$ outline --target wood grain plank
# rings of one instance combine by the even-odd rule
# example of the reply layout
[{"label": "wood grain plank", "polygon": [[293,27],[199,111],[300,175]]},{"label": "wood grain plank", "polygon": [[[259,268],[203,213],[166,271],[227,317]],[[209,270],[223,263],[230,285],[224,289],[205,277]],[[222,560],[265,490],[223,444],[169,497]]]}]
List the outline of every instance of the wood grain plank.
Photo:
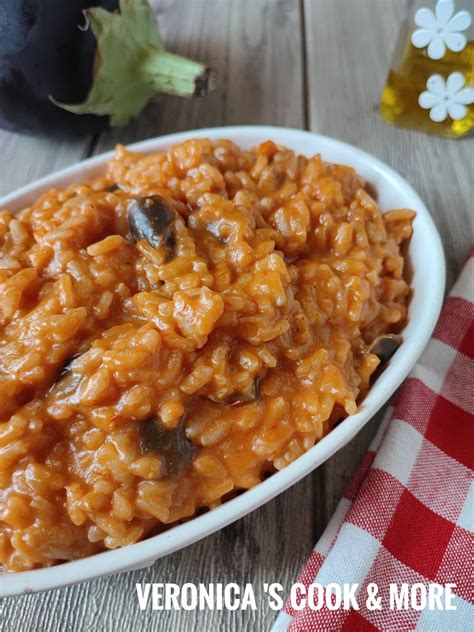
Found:
[{"label": "wood grain plank", "polygon": [[2,149],[3,159],[0,176],[0,196],[4,195],[17,188],[27,184],[40,177],[79,161],[88,155],[91,137],[79,138],[75,141],[61,140],[52,140],[42,137],[35,138],[0,130],[0,145]]},{"label": "wood grain plank", "polygon": [[[116,632],[141,629],[153,631],[218,630],[264,630],[269,628],[275,615],[266,605],[263,589],[264,582],[280,582],[286,587],[292,583],[313,544],[313,484],[310,476],[303,481],[255,512],[205,540],[156,562],[151,568],[106,578],[54,592],[11,599],[0,605],[0,626],[9,631],[53,632],[67,630],[112,630]],[[231,124],[260,123],[300,127],[304,125],[302,45],[299,0],[164,0],[154,3],[165,40],[173,51],[205,60],[218,70],[219,83],[216,92],[202,100],[188,101],[171,97],[160,97],[148,107],[143,116],[126,129],[107,134],[97,144],[95,152],[107,150],[117,142],[128,143],[144,138],[186,129]],[[143,581],[186,583],[237,582],[240,586],[251,581],[255,588],[259,609],[254,612],[199,612],[139,612],[135,593],[135,583]]]}]

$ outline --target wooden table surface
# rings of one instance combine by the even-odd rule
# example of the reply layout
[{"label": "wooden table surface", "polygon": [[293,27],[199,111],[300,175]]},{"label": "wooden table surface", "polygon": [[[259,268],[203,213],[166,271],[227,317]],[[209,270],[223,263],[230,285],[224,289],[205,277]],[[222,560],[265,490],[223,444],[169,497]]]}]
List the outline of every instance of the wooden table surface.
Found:
[{"label": "wooden table surface", "polygon": [[[429,207],[441,232],[448,263],[448,284],[453,281],[472,243],[474,140],[451,141],[396,129],[384,124],[378,113],[378,103],[406,0],[157,0],[153,1],[166,43],[172,50],[206,61],[218,70],[218,89],[208,97],[194,102],[163,96],[150,105],[140,119],[124,130],[70,142],[33,138],[0,132],[3,159],[0,174],[0,195],[36,178],[121,143],[194,128],[238,124],[266,124],[287,126],[320,132],[354,144],[374,154],[400,172],[414,186]],[[234,524],[196,544],[156,562],[151,568],[92,581],[66,589],[4,600],[0,605],[0,630],[19,632],[109,630],[113,631],[268,630],[275,616],[267,607],[262,591],[264,582],[279,582],[287,587],[296,580],[299,569],[330,518],[346,484],[368,446],[379,419],[373,419],[352,442],[312,474],[268,504]],[[255,612],[139,612],[134,583],[141,582],[253,582],[260,608]]]}]

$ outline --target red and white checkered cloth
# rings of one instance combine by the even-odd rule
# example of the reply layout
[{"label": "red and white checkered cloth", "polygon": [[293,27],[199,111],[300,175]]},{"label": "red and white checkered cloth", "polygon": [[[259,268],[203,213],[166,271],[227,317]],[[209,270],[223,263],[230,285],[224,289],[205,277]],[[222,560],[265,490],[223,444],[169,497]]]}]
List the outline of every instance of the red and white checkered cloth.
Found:
[{"label": "red and white checkered cloth", "polygon": [[[316,545],[298,580],[306,586],[312,583],[359,583],[359,610],[309,610],[295,611],[288,601],[275,622],[273,632],[291,631],[404,632],[410,630],[437,632],[474,631],[473,576],[474,486],[472,472],[474,465],[474,249],[459,279],[447,299],[433,337],[410,377],[406,380],[380,428],[360,468],[340,503],[326,530]],[[454,600],[455,611],[429,610],[392,610],[385,606],[380,610],[368,610],[366,606],[367,586],[371,581],[378,585],[380,595],[388,601],[389,583],[456,584]]]}]

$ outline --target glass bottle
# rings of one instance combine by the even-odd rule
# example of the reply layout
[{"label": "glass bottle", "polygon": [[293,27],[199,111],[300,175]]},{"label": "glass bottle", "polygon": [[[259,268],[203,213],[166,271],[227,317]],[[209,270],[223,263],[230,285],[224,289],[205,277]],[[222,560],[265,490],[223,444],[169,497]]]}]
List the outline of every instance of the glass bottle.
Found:
[{"label": "glass bottle", "polygon": [[410,128],[451,138],[460,138],[474,133],[474,0],[410,0],[408,15],[400,30],[387,80],[381,96],[380,113],[388,123],[401,127]]}]

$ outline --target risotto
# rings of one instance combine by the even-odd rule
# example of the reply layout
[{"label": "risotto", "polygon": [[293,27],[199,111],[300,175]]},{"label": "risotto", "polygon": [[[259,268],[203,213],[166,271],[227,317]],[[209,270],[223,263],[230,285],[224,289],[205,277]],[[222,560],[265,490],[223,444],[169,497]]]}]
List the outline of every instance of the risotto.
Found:
[{"label": "risotto", "polygon": [[176,145],[165,152],[142,156],[119,146],[104,175],[88,183],[49,192],[16,215],[0,211],[0,562],[6,571],[23,571],[130,544],[217,505],[295,460],[348,415],[355,413],[380,362],[375,341],[399,331],[406,321],[409,287],[404,277],[403,242],[411,236],[414,212],[403,208],[382,213],[361,178],[348,166],[325,163],[318,154],[308,159],[269,141],[247,152],[230,142],[199,139]]}]

